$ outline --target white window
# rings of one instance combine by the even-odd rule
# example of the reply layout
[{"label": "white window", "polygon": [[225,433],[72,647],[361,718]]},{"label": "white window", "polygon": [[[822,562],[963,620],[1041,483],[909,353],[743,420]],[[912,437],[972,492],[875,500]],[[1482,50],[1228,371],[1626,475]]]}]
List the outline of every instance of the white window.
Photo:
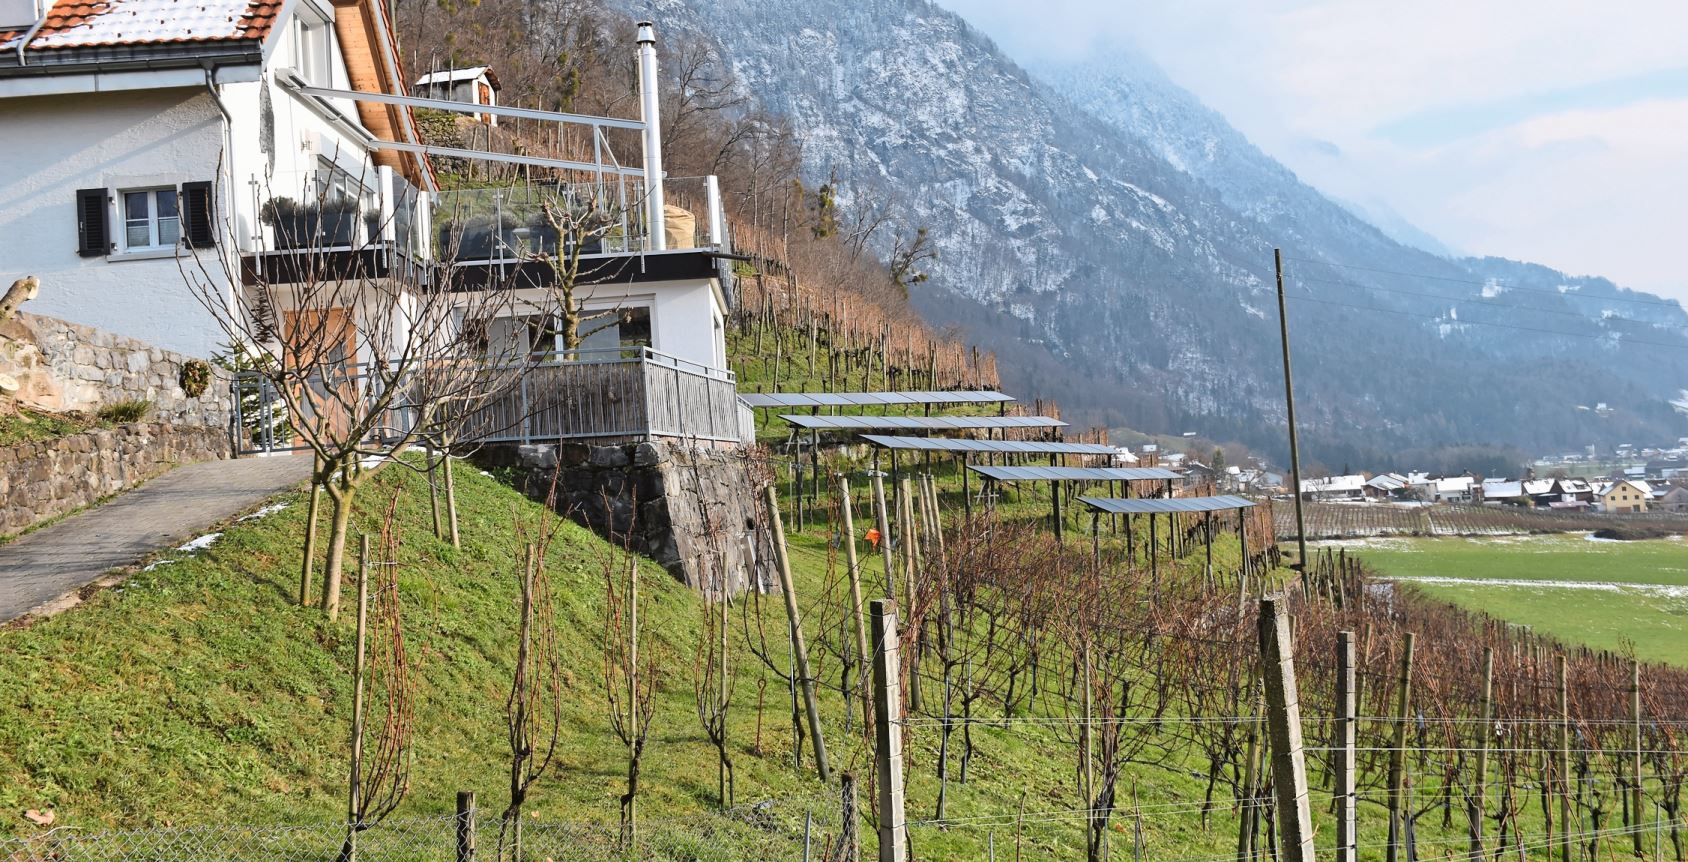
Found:
[{"label": "white window", "polygon": [[293,30],[293,67],[308,83],[318,86],[332,86],[329,71],[331,60],[332,40],[330,24],[300,10],[295,16]]},{"label": "white window", "polygon": [[123,189],[119,194],[125,251],[137,251],[175,249],[180,239],[180,214],[177,189],[173,188]]}]

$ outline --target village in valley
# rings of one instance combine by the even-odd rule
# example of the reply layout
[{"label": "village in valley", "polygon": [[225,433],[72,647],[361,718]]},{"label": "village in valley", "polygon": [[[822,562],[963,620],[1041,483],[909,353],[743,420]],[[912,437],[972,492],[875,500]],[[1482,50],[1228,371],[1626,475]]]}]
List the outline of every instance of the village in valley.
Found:
[{"label": "village in valley", "polygon": [[[0,0],[0,862],[672,862],[1061,859],[1197,862],[1688,859],[1688,567],[1688,442],[1641,448],[1611,441],[1669,439],[1688,318],[1676,301],[1506,260],[1424,252],[1301,182],[1143,60],[1111,72],[1029,70],[947,2],[630,3],[617,0]],[[1572,390],[1624,394],[1515,439],[1461,411],[1425,417],[1366,392],[1352,346],[1317,339],[1363,315],[1395,315],[1373,345],[1379,366],[1442,346],[1425,379],[1492,381],[1537,347]],[[1534,334],[1497,352],[1467,331],[1484,325]],[[1521,449],[1562,452],[1571,440],[1600,442],[1488,476]],[[1574,317],[1601,332],[1533,329],[1539,315]],[[1602,363],[1553,341],[1594,338]]]}]

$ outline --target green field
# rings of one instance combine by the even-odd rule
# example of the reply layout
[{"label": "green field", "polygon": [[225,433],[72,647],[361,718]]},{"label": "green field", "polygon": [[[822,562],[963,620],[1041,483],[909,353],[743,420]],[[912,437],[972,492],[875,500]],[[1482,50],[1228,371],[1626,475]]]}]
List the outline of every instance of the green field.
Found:
[{"label": "green field", "polygon": [[1627,650],[1632,645],[1638,657],[1688,666],[1688,544],[1676,539],[1623,542],[1590,540],[1579,534],[1542,536],[1418,539],[1380,539],[1345,544],[1382,572],[1402,579],[1429,596],[1448,600],[1557,637],[1602,649]]}]

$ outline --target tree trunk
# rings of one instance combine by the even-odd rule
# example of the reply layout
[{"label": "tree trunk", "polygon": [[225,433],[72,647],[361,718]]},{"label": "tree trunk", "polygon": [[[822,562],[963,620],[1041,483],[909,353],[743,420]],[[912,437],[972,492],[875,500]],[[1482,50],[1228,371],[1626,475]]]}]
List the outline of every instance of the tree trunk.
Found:
[{"label": "tree trunk", "polygon": [[443,460],[446,512],[449,537],[451,545],[457,549],[461,548],[458,514],[456,504],[454,476],[449,444],[445,449]]},{"label": "tree trunk", "polygon": [[333,513],[324,583],[322,607],[331,622],[337,619],[343,570],[345,548],[356,487],[349,479],[342,478],[339,489],[330,492]]},{"label": "tree trunk", "polygon": [[319,458],[318,468],[313,471],[310,494],[307,510],[307,520],[300,575],[299,604],[303,607],[309,607],[314,564],[317,551],[317,526],[323,485],[316,479],[321,473]]}]

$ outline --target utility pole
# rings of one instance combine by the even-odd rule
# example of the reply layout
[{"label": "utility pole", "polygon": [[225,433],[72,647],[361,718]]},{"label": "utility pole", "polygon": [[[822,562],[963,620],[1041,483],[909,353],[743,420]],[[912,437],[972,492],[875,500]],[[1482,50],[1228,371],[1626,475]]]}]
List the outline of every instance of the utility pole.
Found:
[{"label": "utility pole", "polygon": [[1281,249],[1274,248],[1274,259],[1276,278],[1277,300],[1285,386],[1292,486],[1296,524],[1298,552],[1294,568],[1304,573],[1307,555],[1302,497],[1297,425],[1295,409]]}]

